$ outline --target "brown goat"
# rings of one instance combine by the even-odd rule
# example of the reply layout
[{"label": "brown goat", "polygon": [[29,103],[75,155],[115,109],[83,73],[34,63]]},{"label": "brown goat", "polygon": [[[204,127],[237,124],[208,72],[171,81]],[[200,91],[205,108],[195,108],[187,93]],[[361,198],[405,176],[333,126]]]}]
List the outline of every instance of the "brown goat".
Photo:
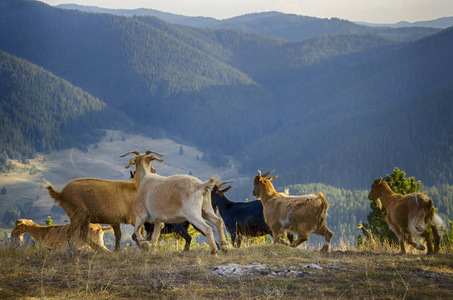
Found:
[{"label": "brown goat", "polygon": [[263,203],[263,212],[265,220],[272,232],[275,243],[284,243],[282,236],[285,232],[297,233],[299,238],[291,243],[291,247],[296,247],[308,240],[311,231],[318,235],[324,236],[327,244],[322,247],[321,251],[328,251],[333,233],[327,226],[325,219],[327,215],[328,205],[323,194],[321,192],[316,195],[292,196],[285,193],[277,193],[271,181],[279,176],[268,178],[266,177],[274,171],[270,171],[262,176],[260,170],[254,180],[254,186],[253,195]]},{"label": "brown goat", "polygon": [[[11,233],[11,237],[16,238],[20,237],[24,234],[27,233],[33,237],[38,243],[51,249],[58,250],[64,247],[68,241],[67,236],[67,232],[71,224],[59,225],[41,226],[28,219],[18,219]],[[103,227],[98,224],[90,224],[88,235],[88,238],[98,245],[101,248],[105,248],[104,250],[108,251],[104,244],[103,237],[106,231],[112,230],[112,227]],[[86,243],[76,238],[76,247],[79,248],[86,247]]]},{"label": "brown goat", "polygon": [[[372,183],[368,198],[370,200],[375,201],[376,205],[381,209],[383,204],[387,211],[387,221],[391,230],[395,233],[399,240],[401,249],[400,254],[406,253],[405,246],[405,239],[410,244],[419,250],[426,250],[420,241],[421,237],[425,238],[427,245],[427,254],[438,253],[440,242],[440,234],[445,228],[445,224],[441,218],[436,214],[432,199],[422,193],[417,193],[404,195],[393,192],[388,183],[381,179],[376,180]],[[431,226],[435,241],[434,252],[430,235],[426,228],[427,223]],[[414,243],[412,237],[416,239],[417,243]]]},{"label": "brown goat", "polygon": [[[135,176],[133,181],[113,181],[91,178],[84,178],[71,180],[59,193],[46,179],[47,186],[40,186],[48,190],[50,197],[54,200],[56,204],[63,208],[71,221],[71,226],[68,232],[68,239],[70,239],[77,228],[81,227],[80,234],[80,238],[88,243],[93,248],[99,250],[103,250],[89,240],[87,240],[88,224],[93,223],[108,224],[112,226],[115,234],[115,250],[120,252],[121,231],[120,224],[130,224],[135,226],[136,214],[134,207],[134,201],[137,190],[137,186]],[[155,169],[150,165],[150,172],[155,173]],[[153,160],[164,161],[153,156]]]}]

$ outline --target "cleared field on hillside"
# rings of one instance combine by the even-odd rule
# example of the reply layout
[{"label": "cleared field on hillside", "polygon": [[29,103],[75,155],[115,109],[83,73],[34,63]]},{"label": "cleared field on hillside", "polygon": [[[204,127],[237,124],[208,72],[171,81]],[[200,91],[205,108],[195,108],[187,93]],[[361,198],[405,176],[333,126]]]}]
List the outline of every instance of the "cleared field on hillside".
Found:
[{"label": "cleared field on hillside", "polygon": [[[42,183],[42,178],[46,178],[59,190],[71,180],[75,178],[91,177],[112,180],[129,180],[129,171],[136,168],[124,169],[130,157],[120,158],[119,156],[133,150],[143,152],[151,150],[164,155],[165,162],[161,163],[154,162],[154,166],[159,174],[166,176],[177,174],[187,174],[191,173],[202,180],[206,180],[213,175],[220,175],[223,180],[237,179],[238,175],[237,170],[231,165],[223,169],[216,169],[201,159],[204,154],[193,147],[183,145],[184,154],[179,156],[180,144],[168,139],[153,139],[137,135],[132,135],[117,131],[107,131],[105,137],[98,143],[89,146],[87,153],[76,149],[70,149],[47,154],[39,154],[26,165],[16,162],[16,169],[12,173],[0,174],[0,188],[6,187],[7,194],[0,196],[0,217],[2,217],[6,209],[16,204],[22,205],[27,202],[31,202],[41,210],[42,218],[33,221],[43,223],[54,203],[46,191],[37,189]],[[54,219],[54,224],[59,224],[65,220]],[[31,175],[31,169],[38,169],[38,173]]]}]

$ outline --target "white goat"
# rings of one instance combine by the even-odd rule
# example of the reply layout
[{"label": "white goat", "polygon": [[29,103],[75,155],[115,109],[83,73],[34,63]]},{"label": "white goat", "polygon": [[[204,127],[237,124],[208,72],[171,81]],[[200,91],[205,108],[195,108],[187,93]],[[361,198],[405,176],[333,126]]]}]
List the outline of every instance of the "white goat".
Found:
[{"label": "white goat", "polygon": [[142,249],[148,250],[149,244],[142,236],[139,229],[146,222],[154,223],[155,229],[152,235],[151,250],[153,254],[161,231],[165,223],[179,223],[187,220],[203,232],[207,238],[212,254],[218,253],[212,228],[204,222],[203,217],[215,225],[218,230],[220,245],[225,252],[228,248],[225,238],[222,218],[217,217],[211,205],[211,189],[219,178],[214,176],[204,183],[195,177],[188,175],[175,175],[166,177],[151,173],[149,170],[149,166],[154,157],[148,152],[141,154],[137,151],[133,151],[120,156],[123,157],[130,154],[136,154],[125,168],[129,168],[134,163],[136,167],[137,187],[138,189],[134,204],[137,214],[134,231],[137,237],[137,242]]}]

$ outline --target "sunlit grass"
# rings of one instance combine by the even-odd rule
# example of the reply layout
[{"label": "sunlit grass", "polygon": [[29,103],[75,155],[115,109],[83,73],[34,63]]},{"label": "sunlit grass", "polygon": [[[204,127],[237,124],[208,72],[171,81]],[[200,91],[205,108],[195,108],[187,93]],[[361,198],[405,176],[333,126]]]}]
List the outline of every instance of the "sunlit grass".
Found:
[{"label": "sunlit grass", "polygon": [[[134,246],[119,253],[98,253],[91,251],[72,252],[68,250],[56,251],[30,247],[0,246],[0,299],[12,298],[85,299],[157,298],[168,299],[217,299],[221,298],[282,299],[312,298],[323,299],[375,299],[379,298],[394,299],[430,297],[444,299],[453,298],[453,255],[442,248],[441,254],[429,256],[417,250],[398,256],[399,248],[385,244],[356,249],[353,243],[344,240],[334,245],[329,253],[320,253],[318,245],[308,244],[296,249],[282,245],[274,245],[264,238],[244,240],[242,248],[232,248],[226,253],[221,252],[215,256],[211,255],[206,244],[194,242],[190,252],[182,252],[184,240],[167,237],[159,244],[155,255],[141,251]],[[258,264],[283,268],[297,268],[311,264],[319,265],[321,269],[307,269],[302,276],[274,276],[267,274],[227,278],[211,274],[209,270],[217,266],[229,264],[246,265]]]}]

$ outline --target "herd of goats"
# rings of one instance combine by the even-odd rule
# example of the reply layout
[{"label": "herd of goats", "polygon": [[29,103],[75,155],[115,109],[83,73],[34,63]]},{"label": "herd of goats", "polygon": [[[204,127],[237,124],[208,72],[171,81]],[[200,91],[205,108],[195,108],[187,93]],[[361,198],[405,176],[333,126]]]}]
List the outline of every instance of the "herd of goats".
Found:
[{"label": "herd of goats", "polygon": [[[224,251],[229,250],[224,231],[224,223],[234,246],[240,247],[243,236],[259,236],[271,234],[274,243],[287,244],[286,236],[290,242],[290,246],[296,247],[308,240],[310,232],[324,237],[326,242],[320,251],[328,251],[334,233],[327,227],[326,218],[329,205],[322,193],[297,196],[277,192],[271,182],[278,176],[268,177],[273,171],[262,174],[259,170],[254,179],[253,195],[259,200],[248,202],[232,202],[224,195],[231,187],[222,188],[228,183],[220,183],[217,175],[204,182],[193,176],[185,175],[162,176],[157,174],[151,163],[154,161],[163,162],[162,155],[148,150],[144,155],[137,151],[133,151],[120,156],[123,157],[134,154],[125,168],[135,165],[136,171],[131,173],[132,181],[113,181],[91,178],[73,179],[59,192],[44,178],[46,185],[40,187],[48,190],[50,196],[66,213],[70,219],[70,224],[60,225],[40,226],[27,219],[19,219],[11,233],[11,237],[19,237],[28,232],[41,245],[54,249],[60,249],[68,243],[71,249],[78,248],[88,245],[94,250],[109,251],[104,245],[103,236],[106,231],[113,229],[115,237],[115,250],[120,251],[121,230],[119,224],[130,224],[134,226],[133,239],[141,249],[149,251],[151,240],[151,252],[154,253],[161,231],[165,233],[176,232],[186,240],[185,250],[189,250],[191,238],[187,231],[190,223],[205,236],[212,254],[217,253],[219,248]],[[420,193],[404,195],[394,193],[387,183],[380,178],[372,183],[368,198],[373,201],[380,207],[384,205],[388,214],[388,224],[400,240],[401,254],[405,253],[405,242],[420,250],[425,250],[422,239],[426,241],[428,254],[438,253],[441,233],[445,228],[445,223],[435,212],[433,202],[427,195]],[[219,243],[216,243],[212,228],[205,221],[206,219],[217,228]],[[434,248],[427,228],[428,223],[431,227],[434,238]],[[103,227],[98,224],[108,224],[112,227]],[[216,209],[221,217],[216,214]]]}]

